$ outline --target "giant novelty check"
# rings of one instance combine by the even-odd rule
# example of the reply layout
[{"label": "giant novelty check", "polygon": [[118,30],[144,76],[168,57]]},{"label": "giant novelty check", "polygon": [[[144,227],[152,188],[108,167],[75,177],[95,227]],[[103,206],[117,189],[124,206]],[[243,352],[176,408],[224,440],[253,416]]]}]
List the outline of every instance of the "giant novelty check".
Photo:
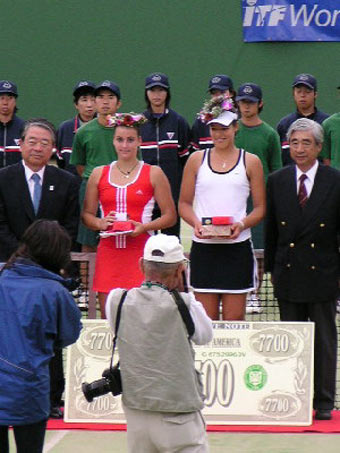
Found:
[{"label": "giant novelty check", "polygon": [[[306,425],[312,424],[313,365],[314,323],[258,322],[214,322],[214,336],[212,342],[203,346],[195,346],[195,366],[202,374],[206,398],[203,412],[209,425]],[[110,392],[88,403],[82,393],[82,383],[100,379],[105,368],[109,367],[112,348],[112,333],[106,320],[85,320],[83,329],[77,343],[68,348],[67,361],[67,375],[65,397],[65,422],[125,423],[120,396],[114,398]],[[119,359],[116,355],[115,362]]]}]

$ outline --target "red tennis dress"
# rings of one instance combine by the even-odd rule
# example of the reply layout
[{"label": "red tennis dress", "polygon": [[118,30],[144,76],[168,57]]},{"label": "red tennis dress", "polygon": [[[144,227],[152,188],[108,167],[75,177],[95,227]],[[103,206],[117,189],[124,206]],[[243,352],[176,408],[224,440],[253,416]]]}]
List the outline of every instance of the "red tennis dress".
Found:
[{"label": "red tennis dress", "polygon": [[[100,239],[97,251],[93,287],[94,291],[108,293],[111,289],[119,287],[129,289],[136,286],[140,286],[143,280],[143,275],[139,268],[138,261],[143,255],[144,245],[152,232],[133,237],[128,235],[114,236]],[[139,171],[134,180],[122,187],[110,182],[109,178],[111,168],[117,163],[113,161],[110,166],[104,166],[98,186],[99,199],[103,217],[111,211],[128,214],[129,218],[141,223],[148,223],[151,219],[155,202],[154,197],[154,191],[150,179],[151,166],[142,162]]]}]

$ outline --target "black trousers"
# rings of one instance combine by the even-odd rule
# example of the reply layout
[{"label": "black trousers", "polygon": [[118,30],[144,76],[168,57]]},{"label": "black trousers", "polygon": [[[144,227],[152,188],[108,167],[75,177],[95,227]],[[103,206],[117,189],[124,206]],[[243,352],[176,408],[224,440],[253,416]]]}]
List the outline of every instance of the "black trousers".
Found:
[{"label": "black trousers", "polygon": [[[28,425],[23,425],[13,426],[14,435],[17,449],[17,453],[43,453],[43,448],[47,419],[36,423]],[[0,453],[9,453],[9,446],[8,431],[9,427],[0,425]]]},{"label": "black trousers", "polygon": [[49,362],[50,382],[50,397],[51,407],[59,407],[61,403],[61,400],[65,385],[65,381],[63,367],[63,362],[62,349],[57,349],[57,347],[54,351],[55,355]]},{"label": "black trousers", "polygon": [[[174,235],[177,236],[180,240],[180,224],[181,226],[179,214],[177,212],[177,219],[176,224],[171,227],[162,230],[160,231],[164,234],[170,235]],[[156,204],[153,211],[152,216],[152,220],[154,220],[160,217],[161,216],[161,212],[157,204]]]},{"label": "black trousers", "polygon": [[279,300],[280,317],[281,321],[311,321],[315,323],[314,362],[314,398],[313,403],[314,409],[323,409],[332,410],[334,406],[336,387],[337,346],[336,307],[336,301],[313,303],[294,303],[287,301]]}]

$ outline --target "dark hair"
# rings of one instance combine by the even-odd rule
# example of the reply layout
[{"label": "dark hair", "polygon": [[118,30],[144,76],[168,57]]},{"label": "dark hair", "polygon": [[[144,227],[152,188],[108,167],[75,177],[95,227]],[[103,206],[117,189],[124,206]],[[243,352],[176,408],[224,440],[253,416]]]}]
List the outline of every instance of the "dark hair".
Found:
[{"label": "dark hair", "polygon": [[102,87],[95,89],[94,94],[95,98],[99,96],[100,96],[103,91],[108,91],[112,93],[117,99],[117,101],[120,101],[120,95],[119,95],[109,87],[105,86],[102,86]]},{"label": "dark hair", "polygon": [[23,130],[21,134],[21,140],[24,142],[29,129],[32,127],[39,127],[44,129],[50,132],[53,144],[57,143],[56,142],[56,130],[54,126],[51,122],[46,119],[42,118],[35,118],[28,120],[25,122]]},{"label": "dark hair", "polygon": [[7,262],[5,267],[9,267],[19,258],[26,258],[38,264],[44,268],[53,272],[58,273],[70,263],[71,238],[64,228],[56,221],[43,219],[39,219],[29,226],[22,237],[18,248],[12,255]]},{"label": "dark hair", "polygon": [[235,105],[236,103],[236,99],[235,101],[237,93],[236,92],[233,88],[229,88],[230,97],[231,97],[234,103]]},{"label": "dark hair", "polygon": [[209,93],[212,94],[212,91],[220,91],[224,93],[228,90],[229,92],[229,94],[234,103],[235,104],[236,104],[236,100],[235,99],[237,94],[235,90],[233,88],[229,88],[225,90],[220,90],[216,88],[213,88],[209,90]]},{"label": "dark hair", "polygon": [[[2,95],[7,95],[8,97],[12,97],[16,99],[17,99],[18,95],[13,93],[8,93],[4,92],[6,93],[0,93],[0,97]],[[19,109],[18,108],[16,104],[14,110],[14,112],[12,113],[16,114]]]},{"label": "dark hair", "polygon": [[[167,96],[165,102],[165,107],[168,108],[169,108],[171,97],[170,89],[167,89],[163,87],[160,87],[167,91]],[[144,96],[146,104],[148,110],[151,110],[151,104],[149,100],[147,95],[147,91],[152,89],[154,87],[147,89],[145,89],[145,94]]]},{"label": "dark hair", "polygon": [[90,88],[92,87],[83,86],[85,87],[82,87],[77,90],[76,91],[73,96],[73,100],[75,104],[77,104],[79,100],[80,97],[85,96],[91,96],[95,97],[94,91],[95,90]]},{"label": "dark hair", "polygon": [[[255,102],[256,103],[258,104],[258,113],[259,115],[262,111],[264,106],[263,100],[262,99]],[[239,116],[241,117],[240,108],[239,110],[238,103],[241,101],[237,101],[236,104],[238,108],[239,112]],[[261,107],[260,104],[260,103],[262,103]]]}]

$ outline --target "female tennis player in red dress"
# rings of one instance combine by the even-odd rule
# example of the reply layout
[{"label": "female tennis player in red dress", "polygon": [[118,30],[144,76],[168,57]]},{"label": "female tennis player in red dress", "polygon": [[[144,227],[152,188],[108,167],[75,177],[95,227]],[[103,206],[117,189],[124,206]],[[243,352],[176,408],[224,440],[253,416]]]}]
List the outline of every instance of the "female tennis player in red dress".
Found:
[{"label": "female tennis player in red dress", "polygon": [[[144,245],[149,236],[156,230],[163,229],[173,225],[176,220],[176,213],[167,178],[159,167],[146,164],[138,159],[138,148],[141,142],[139,131],[139,126],[145,119],[142,115],[130,114],[118,114],[110,119],[111,124],[115,127],[114,144],[117,153],[118,159],[109,165],[95,168],[89,179],[86,194],[82,218],[86,226],[94,230],[102,231],[97,253],[93,289],[98,292],[102,317],[105,318],[105,304],[107,295],[112,288],[120,287],[128,289],[140,285],[143,279],[138,263],[139,259],[143,254]],[[119,221],[131,221],[133,231],[123,232],[111,231]],[[151,220],[155,201],[161,209],[161,216],[155,220]],[[96,217],[98,202],[100,203],[102,214],[101,218]]]}]

